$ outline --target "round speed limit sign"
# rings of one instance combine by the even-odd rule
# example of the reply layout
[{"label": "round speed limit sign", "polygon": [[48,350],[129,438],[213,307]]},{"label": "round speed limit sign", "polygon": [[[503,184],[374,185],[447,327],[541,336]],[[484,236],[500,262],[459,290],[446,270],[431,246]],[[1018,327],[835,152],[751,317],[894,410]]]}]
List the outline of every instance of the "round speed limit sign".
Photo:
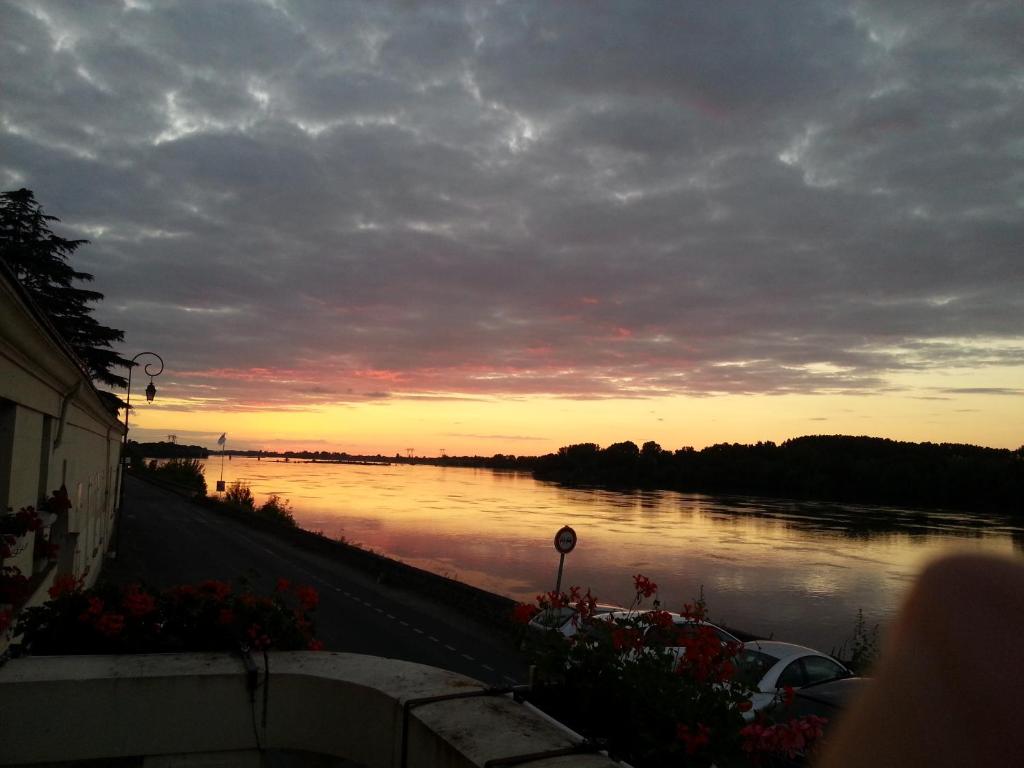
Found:
[{"label": "round speed limit sign", "polygon": [[572,551],[575,547],[577,543],[577,536],[574,530],[568,526],[563,526],[556,534],[554,540],[554,545],[556,550],[563,555]]}]

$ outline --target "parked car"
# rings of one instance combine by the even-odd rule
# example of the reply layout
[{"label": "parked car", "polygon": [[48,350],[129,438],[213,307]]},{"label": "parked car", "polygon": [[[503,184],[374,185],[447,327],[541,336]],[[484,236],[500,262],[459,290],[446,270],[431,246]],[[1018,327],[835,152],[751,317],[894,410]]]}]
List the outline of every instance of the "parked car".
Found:
[{"label": "parked car", "polygon": [[737,680],[751,686],[756,691],[751,698],[752,707],[743,717],[752,720],[756,712],[778,703],[787,687],[795,690],[830,681],[851,677],[852,673],[836,659],[808,647],[776,641],[749,641],[736,657]]},{"label": "parked car", "polygon": [[[537,632],[556,631],[567,638],[576,634],[579,630],[581,624],[577,610],[571,606],[558,607],[539,611],[528,623],[528,629]],[[597,604],[594,615],[600,617],[627,611],[622,606],[607,604]]]},{"label": "parked car", "polygon": [[[813,715],[824,718],[828,721],[823,728],[826,736],[840,719],[843,713],[860,694],[869,682],[869,678],[854,676],[811,684],[795,692],[791,703],[778,713],[780,719],[785,719]],[[800,751],[792,756],[778,755],[765,768],[805,768],[811,761],[806,753]]]},{"label": "parked car", "polygon": [[645,638],[647,645],[656,647],[660,646],[669,647],[681,652],[685,649],[680,646],[682,640],[694,637],[702,629],[712,631],[724,645],[730,643],[742,646],[743,642],[725,629],[705,620],[697,620],[673,613],[669,613],[673,620],[673,629],[663,629],[655,626],[649,629]]},{"label": "parked car", "polygon": [[828,719],[832,723],[865,688],[871,678],[852,676],[812,684],[795,692],[792,703],[786,713],[796,717],[815,715]]}]

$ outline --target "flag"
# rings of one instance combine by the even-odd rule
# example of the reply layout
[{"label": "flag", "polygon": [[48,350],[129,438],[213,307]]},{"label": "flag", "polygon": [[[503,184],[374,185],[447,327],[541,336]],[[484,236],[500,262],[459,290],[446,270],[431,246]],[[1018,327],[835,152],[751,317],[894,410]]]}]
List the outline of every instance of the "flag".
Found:
[{"label": "flag", "polygon": [[222,433],[222,435],[218,438],[217,442],[220,446],[224,446],[226,443],[226,433]]}]

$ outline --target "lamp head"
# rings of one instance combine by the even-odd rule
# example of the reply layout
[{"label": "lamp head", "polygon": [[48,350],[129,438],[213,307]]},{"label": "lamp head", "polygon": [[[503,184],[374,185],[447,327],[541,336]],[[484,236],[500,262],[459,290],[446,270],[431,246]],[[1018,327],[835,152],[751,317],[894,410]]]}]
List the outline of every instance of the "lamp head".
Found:
[{"label": "lamp head", "polygon": [[145,391],[147,402],[151,402],[154,400],[156,393],[156,388],[151,379]]}]

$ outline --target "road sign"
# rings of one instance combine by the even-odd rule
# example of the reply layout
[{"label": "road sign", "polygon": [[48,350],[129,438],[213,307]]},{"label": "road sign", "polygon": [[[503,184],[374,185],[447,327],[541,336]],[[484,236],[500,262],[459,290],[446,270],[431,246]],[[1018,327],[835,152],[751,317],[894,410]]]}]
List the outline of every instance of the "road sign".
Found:
[{"label": "road sign", "polygon": [[554,540],[555,549],[562,554],[567,554],[573,550],[577,543],[577,536],[574,530],[568,526],[563,526],[556,534]]}]

